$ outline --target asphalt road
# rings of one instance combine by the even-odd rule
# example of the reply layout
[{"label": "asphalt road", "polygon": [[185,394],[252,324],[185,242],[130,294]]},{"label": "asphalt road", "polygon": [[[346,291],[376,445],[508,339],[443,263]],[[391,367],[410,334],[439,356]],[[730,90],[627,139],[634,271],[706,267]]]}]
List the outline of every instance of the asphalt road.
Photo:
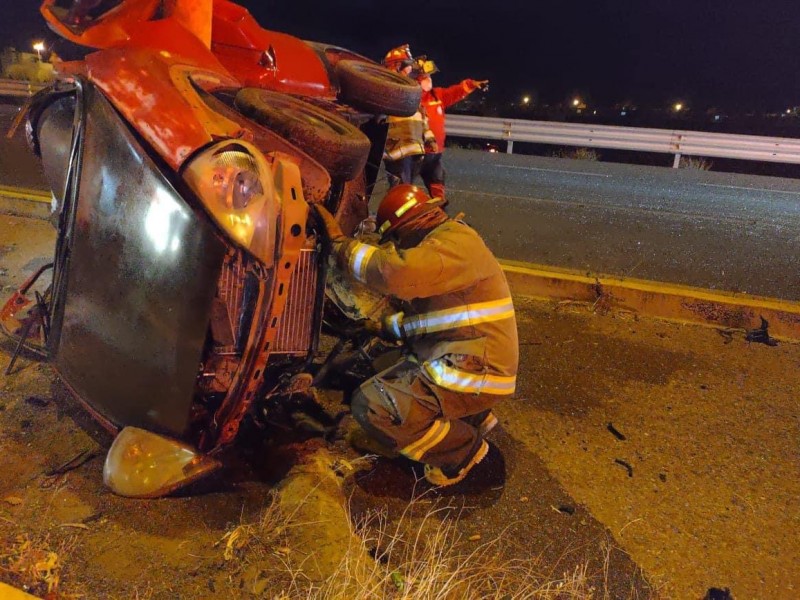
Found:
[{"label": "asphalt road", "polygon": [[797,274],[800,251],[800,181],[744,175],[500,154],[449,149],[445,155],[452,212],[463,211],[499,257],[585,271],[661,281],[789,299],[800,300],[800,279]]},{"label": "asphalt road", "polygon": [[[449,195],[454,212],[463,211],[499,257],[599,274],[661,281],[800,301],[800,279],[797,274],[800,251],[800,180],[526,156],[448,149],[446,156]],[[42,170],[26,148],[21,129],[12,141],[0,137],[0,185],[45,188]],[[0,130],[5,131],[16,109],[0,105]],[[386,185],[380,181],[377,198]]]}]

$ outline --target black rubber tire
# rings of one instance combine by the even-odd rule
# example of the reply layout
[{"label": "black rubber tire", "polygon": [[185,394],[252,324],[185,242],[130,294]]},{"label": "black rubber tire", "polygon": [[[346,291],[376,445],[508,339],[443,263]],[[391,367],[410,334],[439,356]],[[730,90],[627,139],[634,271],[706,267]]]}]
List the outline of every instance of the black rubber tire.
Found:
[{"label": "black rubber tire", "polygon": [[244,88],[236,94],[234,105],[241,113],[282,136],[315,159],[328,171],[332,178],[348,181],[354,178],[363,171],[370,151],[370,140],[355,126],[338,116],[323,109],[287,95],[258,88]]},{"label": "black rubber tire", "polygon": [[378,64],[354,60],[341,60],[336,65],[335,69],[340,89],[338,99],[357,109],[371,113],[405,117],[411,116],[419,110],[422,91],[417,82],[401,74],[392,71]]}]

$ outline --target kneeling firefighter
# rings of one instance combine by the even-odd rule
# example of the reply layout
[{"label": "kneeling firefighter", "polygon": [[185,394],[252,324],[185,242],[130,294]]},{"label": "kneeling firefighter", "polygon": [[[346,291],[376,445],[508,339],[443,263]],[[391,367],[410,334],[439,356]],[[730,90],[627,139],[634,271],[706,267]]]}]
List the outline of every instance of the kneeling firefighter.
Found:
[{"label": "kneeling firefighter", "polygon": [[354,394],[351,403],[354,419],[379,443],[415,461],[425,463],[425,478],[434,485],[444,486],[459,483],[490,449],[483,436],[498,422],[490,410],[501,399],[514,394],[518,364],[518,341],[514,309],[507,282],[498,262],[477,233],[462,221],[450,219],[441,208],[441,200],[431,200],[420,187],[402,184],[390,189],[380,204],[377,215],[381,245],[370,245],[345,236],[332,216],[323,208],[318,208],[339,263],[359,281],[381,293],[390,295],[401,301],[404,311],[367,326],[372,333],[403,342],[404,356],[399,362],[364,382]]}]

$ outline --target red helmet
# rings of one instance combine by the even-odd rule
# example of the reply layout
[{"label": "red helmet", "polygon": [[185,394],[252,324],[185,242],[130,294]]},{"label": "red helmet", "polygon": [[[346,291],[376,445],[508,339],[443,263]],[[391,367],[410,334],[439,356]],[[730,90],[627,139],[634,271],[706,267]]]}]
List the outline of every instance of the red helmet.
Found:
[{"label": "red helmet", "polygon": [[414,60],[408,44],[404,44],[392,49],[386,54],[382,62],[385,67],[398,71],[403,68],[414,64]]},{"label": "red helmet", "polygon": [[423,189],[411,184],[399,184],[389,190],[378,207],[376,219],[379,233],[383,235],[398,225],[407,221],[412,217],[423,211],[426,206],[433,202]]}]

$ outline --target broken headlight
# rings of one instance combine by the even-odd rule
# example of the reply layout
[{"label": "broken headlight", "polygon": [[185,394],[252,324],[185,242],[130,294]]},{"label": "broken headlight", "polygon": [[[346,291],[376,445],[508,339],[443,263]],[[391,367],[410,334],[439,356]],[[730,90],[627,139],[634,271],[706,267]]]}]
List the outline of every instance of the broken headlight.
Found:
[{"label": "broken headlight", "polygon": [[223,141],[207,149],[189,163],[184,173],[184,178],[214,220],[235,243],[245,249],[267,266],[273,266],[278,204],[272,172],[263,155],[251,144],[238,141]]}]

